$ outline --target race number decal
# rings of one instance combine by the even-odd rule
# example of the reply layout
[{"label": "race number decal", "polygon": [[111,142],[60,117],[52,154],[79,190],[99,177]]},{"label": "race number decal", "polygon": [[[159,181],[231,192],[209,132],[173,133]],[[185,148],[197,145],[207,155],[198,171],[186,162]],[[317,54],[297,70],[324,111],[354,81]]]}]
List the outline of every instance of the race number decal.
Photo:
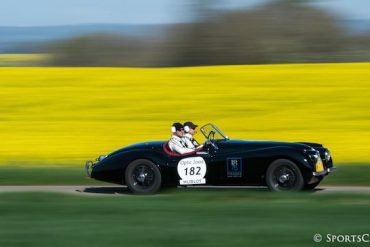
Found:
[{"label": "race number decal", "polygon": [[205,178],[204,178],[206,173],[207,167],[204,159],[200,157],[192,157],[190,158],[186,158],[179,161],[177,168],[178,173],[181,179],[180,180],[180,185],[199,184],[205,184],[206,182]]}]

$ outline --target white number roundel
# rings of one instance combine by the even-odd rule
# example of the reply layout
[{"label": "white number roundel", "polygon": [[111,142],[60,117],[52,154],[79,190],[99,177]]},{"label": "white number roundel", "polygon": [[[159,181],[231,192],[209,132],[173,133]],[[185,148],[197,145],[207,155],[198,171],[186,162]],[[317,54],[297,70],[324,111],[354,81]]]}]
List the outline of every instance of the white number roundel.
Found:
[{"label": "white number roundel", "polygon": [[202,157],[192,157],[190,158],[186,158],[179,161],[177,168],[178,173],[181,179],[179,181],[181,185],[192,184],[204,184],[206,183],[205,176],[207,168],[205,161]]}]

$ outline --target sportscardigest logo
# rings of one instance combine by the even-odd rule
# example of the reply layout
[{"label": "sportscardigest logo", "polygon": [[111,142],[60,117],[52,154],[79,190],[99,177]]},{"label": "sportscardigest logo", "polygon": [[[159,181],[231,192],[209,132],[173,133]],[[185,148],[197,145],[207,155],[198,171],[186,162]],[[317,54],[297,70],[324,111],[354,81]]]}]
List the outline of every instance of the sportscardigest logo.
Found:
[{"label": "sportscardigest logo", "polygon": [[329,233],[325,235],[318,234],[314,234],[313,239],[317,243],[321,242],[332,243],[369,243],[370,241],[370,235],[369,233],[361,234],[331,234]]}]

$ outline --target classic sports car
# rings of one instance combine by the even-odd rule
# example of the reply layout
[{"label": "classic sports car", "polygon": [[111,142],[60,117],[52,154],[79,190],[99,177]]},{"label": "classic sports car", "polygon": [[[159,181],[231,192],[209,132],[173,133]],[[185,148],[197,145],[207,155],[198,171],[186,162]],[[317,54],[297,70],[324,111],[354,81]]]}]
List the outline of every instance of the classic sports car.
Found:
[{"label": "classic sports car", "polygon": [[335,170],[329,150],[320,144],[310,143],[298,143],[263,141],[231,140],[213,124],[207,124],[200,128],[206,140],[202,149],[182,155],[174,153],[170,150],[166,141],[145,142],[122,148],[107,155],[102,155],[97,158],[95,163],[87,161],[85,165],[85,172],[93,179],[127,185],[130,190],[135,193],[153,193],[159,191],[161,186],[218,185],[266,185],[273,191],[296,191],[304,189],[313,189],[331,172]]}]

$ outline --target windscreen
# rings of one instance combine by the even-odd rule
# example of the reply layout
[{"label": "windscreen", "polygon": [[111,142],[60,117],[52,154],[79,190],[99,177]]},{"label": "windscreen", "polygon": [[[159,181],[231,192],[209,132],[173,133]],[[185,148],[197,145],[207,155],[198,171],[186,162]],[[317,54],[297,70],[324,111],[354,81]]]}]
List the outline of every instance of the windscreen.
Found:
[{"label": "windscreen", "polygon": [[209,123],[200,128],[201,131],[204,136],[207,140],[218,140],[227,139],[226,135],[214,125]]}]

